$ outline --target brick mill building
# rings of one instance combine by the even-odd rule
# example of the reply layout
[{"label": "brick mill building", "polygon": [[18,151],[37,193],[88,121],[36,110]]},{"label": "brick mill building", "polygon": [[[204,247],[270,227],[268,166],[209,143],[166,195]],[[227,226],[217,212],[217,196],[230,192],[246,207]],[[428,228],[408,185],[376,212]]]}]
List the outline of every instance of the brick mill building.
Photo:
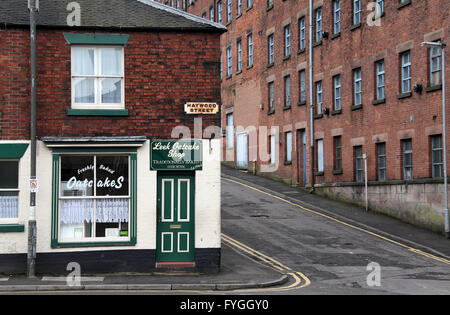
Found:
[{"label": "brick mill building", "polygon": [[[439,232],[444,230],[442,116],[442,53],[440,48],[421,47],[421,42],[448,42],[450,2],[445,0],[342,1],[336,0],[310,1],[197,0],[181,2],[180,8],[226,26],[229,31],[221,36],[222,66],[222,119],[225,159],[234,166],[251,170],[302,187],[313,187],[316,193],[343,200],[364,204],[364,155],[367,155],[368,191],[370,208]],[[161,1],[176,6],[178,2]]]},{"label": "brick mill building", "polygon": [[[36,205],[37,243],[36,272],[65,272],[68,262],[79,262],[82,273],[118,271],[148,272],[156,268],[179,267],[212,272],[220,269],[220,141],[213,136],[220,133],[220,116],[216,113],[193,114],[184,108],[186,104],[220,104],[220,34],[226,31],[225,27],[147,0],[77,1],[75,8],[72,1],[41,0],[37,18],[37,170],[38,188]],[[30,41],[29,14],[26,1],[5,0],[0,3],[0,194],[0,273],[25,272],[27,257],[27,221],[29,217],[30,139]],[[71,19],[70,14],[79,14],[79,22]]]}]

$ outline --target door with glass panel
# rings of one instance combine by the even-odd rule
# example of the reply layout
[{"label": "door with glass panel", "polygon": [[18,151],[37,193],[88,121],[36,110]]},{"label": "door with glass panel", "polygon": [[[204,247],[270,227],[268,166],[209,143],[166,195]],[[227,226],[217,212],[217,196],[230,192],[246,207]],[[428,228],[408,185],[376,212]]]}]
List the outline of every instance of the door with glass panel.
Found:
[{"label": "door with glass panel", "polygon": [[194,262],[194,249],[195,239],[194,232],[195,226],[194,222],[195,214],[195,178],[193,173],[176,173],[159,173],[157,180],[157,249],[156,262]]},{"label": "door with glass panel", "polygon": [[130,157],[126,155],[61,155],[60,159],[59,220],[59,239],[61,243],[84,242],[125,241],[129,239],[128,227],[129,219],[130,197],[129,173]]}]

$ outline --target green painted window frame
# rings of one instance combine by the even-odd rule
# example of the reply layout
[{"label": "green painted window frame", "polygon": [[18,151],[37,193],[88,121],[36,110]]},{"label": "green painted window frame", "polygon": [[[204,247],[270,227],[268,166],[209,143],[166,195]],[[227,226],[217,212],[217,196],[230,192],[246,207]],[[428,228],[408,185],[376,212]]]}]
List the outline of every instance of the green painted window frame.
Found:
[{"label": "green painted window frame", "polygon": [[68,44],[73,45],[126,45],[131,35],[125,34],[110,34],[88,33],[63,33],[64,36]]},{"label": "green painted window frame", "polygon": [[0,159],[18,159],[22,158],[26,151],[29,145],[28,143],[4,143],[0,144]]},{"label": "green painted window frame", "polygon": [[116,109],[118,110],[111,109],[107,109],[103,110],[99,109],[68,109],[67,111],[67,115],[70,116],[105,116],[124,117],[128,117],[129,115],[129,110],[127,109]]},{"label": "green painted window frame", "polygon": [[24,232],[25,228],[26,227],[22,224],[1,224],[0,227],[0,233],[5,233],[20,232]]},{"label": "green painted window frame", "polygon": [[[137,243],[137,148],[116,148],[112,147],[110,148],[54,148],[52,158],[52,184],[51,219],[51,248],[56,248],[75,247],[79,248],[84,247],[123,246],[135,246]],[[61,242],[58,237],[59,235],[59,184],[60,162],[60,156],[69,153],[78,154],[109,154],[126,153],[130,155],[130,210],[129,233],[130,239],[126,241],[112,241],[72,242]]]}]

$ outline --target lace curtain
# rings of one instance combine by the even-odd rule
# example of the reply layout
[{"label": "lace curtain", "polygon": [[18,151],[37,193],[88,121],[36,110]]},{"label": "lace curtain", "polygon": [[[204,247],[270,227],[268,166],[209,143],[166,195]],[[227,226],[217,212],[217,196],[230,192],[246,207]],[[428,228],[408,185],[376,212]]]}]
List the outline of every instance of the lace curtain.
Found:
[{"label": "lace curtain", "polygon": [[[90,223],[94,221],[94,199],[62,199],[60,205],[60,219],[63,224],[77,224],[85,222]],[[128,199],[96,199],[96,222],[105,223],[128,222]]]},{"label": "lace curtain", "polygon": [[0,196],[0,218],[18,218],[18,196]]}]

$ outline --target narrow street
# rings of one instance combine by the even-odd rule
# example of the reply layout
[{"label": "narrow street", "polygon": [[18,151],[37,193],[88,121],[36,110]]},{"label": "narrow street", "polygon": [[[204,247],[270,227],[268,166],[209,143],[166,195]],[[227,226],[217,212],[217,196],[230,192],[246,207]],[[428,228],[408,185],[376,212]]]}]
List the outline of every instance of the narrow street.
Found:
[{"label": "narrow street", "polygon": [[[277,291],[282,294],[450,294],[450,264],[449,260],[380,235],[327,215],[261,190],[247,183],[228,177],[222,177],[222,229],[224,246],[231,246],[279,270],[281,273],[298,275],[290,281],[298,280],[298,286],[292,285],[290,290]],[[377,283],[376,266],[379,266],[379,278]],[[268,289],[263,293],[277,292]],[[255,251],[259,255],[250,255]]]}]

